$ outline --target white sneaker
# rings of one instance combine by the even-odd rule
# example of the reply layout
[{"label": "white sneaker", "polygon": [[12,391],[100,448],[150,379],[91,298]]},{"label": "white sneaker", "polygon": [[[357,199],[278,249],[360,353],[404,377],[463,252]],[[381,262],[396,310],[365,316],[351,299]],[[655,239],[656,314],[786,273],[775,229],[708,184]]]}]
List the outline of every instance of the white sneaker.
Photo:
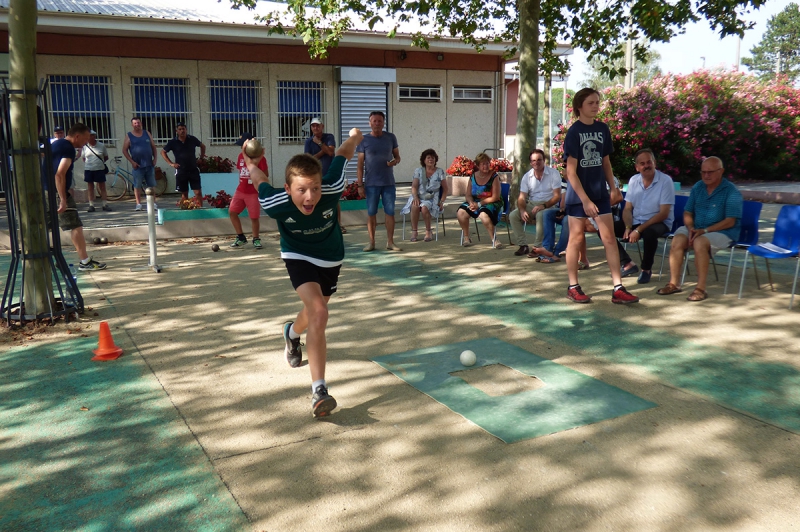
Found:
[{"label": "white sneaker", "polygon": [[142,211],[143,208],[141,204],[137,204],[135,208],[135,211]]}]

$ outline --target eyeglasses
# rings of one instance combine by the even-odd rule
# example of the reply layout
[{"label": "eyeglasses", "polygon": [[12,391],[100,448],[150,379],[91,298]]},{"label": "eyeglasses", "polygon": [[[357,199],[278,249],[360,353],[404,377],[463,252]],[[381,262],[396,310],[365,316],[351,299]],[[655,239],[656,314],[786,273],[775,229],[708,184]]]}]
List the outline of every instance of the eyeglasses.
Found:
[{"label": "eyeglasses", "polygon": [[701,171],[701,174],[702,176],[713,175],[714,173],[722,170],[722,168],[720,168],[716,169],[707,171]]}]

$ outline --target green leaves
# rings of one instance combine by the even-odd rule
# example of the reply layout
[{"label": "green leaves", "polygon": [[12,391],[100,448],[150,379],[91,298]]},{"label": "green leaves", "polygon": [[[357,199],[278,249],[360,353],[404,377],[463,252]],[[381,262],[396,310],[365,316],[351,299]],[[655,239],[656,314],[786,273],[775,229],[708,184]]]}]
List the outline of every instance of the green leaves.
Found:
[{"label": "green leaves", "polygon": [[800,80],[800,7],[795,3],[790,3],[784,10],[770,19],[767,24],[767,28],[760,43],[749,50],[753,57],[742,59],[742,63],[755,72],[764,80],[774,79],[778,71],[792,82]]}]

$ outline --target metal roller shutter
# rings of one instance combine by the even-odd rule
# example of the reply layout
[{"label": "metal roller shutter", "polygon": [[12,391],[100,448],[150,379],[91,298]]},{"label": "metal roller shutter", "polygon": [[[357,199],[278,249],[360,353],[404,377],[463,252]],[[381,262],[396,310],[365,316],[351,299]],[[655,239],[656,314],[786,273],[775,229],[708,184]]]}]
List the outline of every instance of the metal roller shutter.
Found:
[{"label": "metal roller shutter", "polygon": [[[388,114],[388,85],[384,83],[374,83],[370,84],[358,83],[340,83],[340,142],[349,137],[349,130],[356,126],[364,133],[370,132],[369,116],[372,111],[383,111],[387,117],[385,129],[389,130]],[[357,179],[357,157],[354,157],[348,165],[346,175],[349,182]]]}]

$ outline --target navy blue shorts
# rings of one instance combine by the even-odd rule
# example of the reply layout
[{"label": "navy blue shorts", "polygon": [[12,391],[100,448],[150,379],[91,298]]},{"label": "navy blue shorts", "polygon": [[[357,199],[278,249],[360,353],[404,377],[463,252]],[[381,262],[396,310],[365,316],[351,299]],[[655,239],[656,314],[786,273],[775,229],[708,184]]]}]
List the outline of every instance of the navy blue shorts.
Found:
[{"label": "navy blue shorts", "polygon": [[176,191],[183,193],[188,193],[189,190],[197,191],[201,190],[201,178],[199,170],[197,168],[186,170],[179,168],[176,171]]},{"label": "navy blue shorts", "polygon": [[102,170],[84,170],[84,181],[88,183],[106,183],[106,173],[104,169]]},{"label": "navy blue shorts", "polygon": [[[566,215],[571,217],[580,218],[589,218],[584,211],[582,202],[577,204],[567,204],[565,207]],[[609,214],[613,211],[611,211],[610,196],[599,200],[592,200],[598,209],[598,215]]]}]

